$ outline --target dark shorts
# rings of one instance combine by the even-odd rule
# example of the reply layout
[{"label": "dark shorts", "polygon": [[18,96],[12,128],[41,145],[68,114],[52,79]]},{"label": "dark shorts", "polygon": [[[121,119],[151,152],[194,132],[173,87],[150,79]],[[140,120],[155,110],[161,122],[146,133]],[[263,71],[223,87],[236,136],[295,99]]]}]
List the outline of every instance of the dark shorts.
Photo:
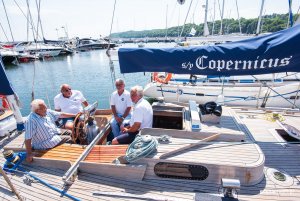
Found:
[{"label": "dark shorts", "polygon": [[136,136],[139,132],[138,130],[137,132],[131,133],[126,133],[119,135],[121,136],[116,137],[116,141],[117,140],[119,144],[129,144],[133,142]]},{"label": "dark shorts", "polygon": [[75,119],[75,117],[72,117],[68,118],[62,118],[62,122],[64,126],[68,120],[72,121],[72,123]]}]

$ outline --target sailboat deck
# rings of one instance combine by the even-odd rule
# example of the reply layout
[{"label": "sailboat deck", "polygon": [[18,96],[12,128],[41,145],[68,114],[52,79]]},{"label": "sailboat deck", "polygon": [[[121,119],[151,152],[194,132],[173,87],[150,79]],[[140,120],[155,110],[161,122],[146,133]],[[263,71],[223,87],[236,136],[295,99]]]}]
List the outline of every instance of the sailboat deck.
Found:
[{"label": "sailboat deck", "polygon": [[[242,186],[238,196],[239,200],[255,200],[259,201],[264,200],[284,200],[295,201],[300,199],[300,160],[299,156],[300,148],[300,144],[287,144],[279,143],[272,130],[280,128],[275,122],[271,122],[264,119],[264,114],[260,110],[256,113],[235,109],[236,115],[240,119],[236,120],[240,127],[248,138],[253,140],[260,148],[265,156],[265,165],[264,170],[265,176],[261,182],[255,185],[249,186]],[[165,179],[151,177],[145,178],[141,181],[136,181],[86,173],[79,173],[78,177],[66,192],[82,200],[194,200],[196,195],[202,193],[219,194],[220,183],[213,183],[187,180]],[[30,186],[24,184],[22,176],[18,175],[9,175],[15,187],[26,200],[69,200],[68,198],[59,196],[60,194],[46,187],[39,183],[34,183]],[[65,171],[59,169],[24,165],[27,170],[51,184],[62,189],[62,184],[61,177],[64,175]],[[220,149],[221,144],[208,145],[198,147],[202,153],[196,156],[201,160],[212,160],[215,156],[219,159],[221,164],[226,163],[230,156],[225,153],[215,153],[214,157],[207,155],[215,149]],[[246,162],[252,162],[256,160],[249,152],[254,150],[251,143],[245,144],[245,151],[240,151],[241,144],[237,144],[227,147],[234,153],[234,157],[240,156],[244,156]],[[2,177],[0,177],[0,200],[17,200],[17,197],[10,192],[10,189]],[[275,181],[268,173],[270,169],[276,169],[285,172],[287,176],[287,181],[283,182]],[[300,125],[300,118],[285,116],[288,121],[293,121],[295,126]],[[174,148],[183,145],[174,145],[180,142],[173,138]],[[4,159],[2,155],[0,157],[0,163],[4,164]],[[184,143],[186,144],[195,140],[187,139]],[[158,154],[163,152],[164,146],[161,147]],[[180,156],[174,156],[174,160]],[[0,148],[4,148],[1,144]]]}]

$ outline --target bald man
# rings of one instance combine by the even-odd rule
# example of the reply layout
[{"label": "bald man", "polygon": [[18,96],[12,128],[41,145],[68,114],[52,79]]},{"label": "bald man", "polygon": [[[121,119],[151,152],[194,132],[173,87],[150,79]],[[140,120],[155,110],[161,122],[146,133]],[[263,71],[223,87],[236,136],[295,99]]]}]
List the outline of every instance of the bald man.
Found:
[{"label": "bald man", "polygon": [[[62,112],[70,113],[72,114],[76,114],[83,111],[83,105],[84,107],[88,106],[88,103],[85,98],[80,91],[71,89],[70,85],[66,84],[62,84],[60,88],[61,93],[55,96],[54,101],[54,105],[55,111]],[[64,128],[68,129],[72,129],[73,125],[74,118],[64,118],[63,121]]]}]

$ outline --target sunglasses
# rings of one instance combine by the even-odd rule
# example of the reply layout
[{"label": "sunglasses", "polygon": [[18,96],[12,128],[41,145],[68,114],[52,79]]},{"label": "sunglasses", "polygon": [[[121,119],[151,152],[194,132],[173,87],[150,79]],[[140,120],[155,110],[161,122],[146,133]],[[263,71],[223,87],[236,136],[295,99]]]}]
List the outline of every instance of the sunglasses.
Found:
[{"label": "sunglasses", "polygon": [[71,91],[71,88],[67,88],[67,89],[62,90],[65,92]]}]

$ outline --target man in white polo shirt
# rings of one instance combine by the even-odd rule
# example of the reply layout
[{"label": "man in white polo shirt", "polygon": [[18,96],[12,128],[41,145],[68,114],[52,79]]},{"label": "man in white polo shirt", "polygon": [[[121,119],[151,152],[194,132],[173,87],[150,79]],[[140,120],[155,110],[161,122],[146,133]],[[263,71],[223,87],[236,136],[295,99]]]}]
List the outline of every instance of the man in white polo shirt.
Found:
[{"label": "man in white polo shirt", "polygon": [[[76,90],[72,90],[70,86],[67,84],[63,84],[60,89],[61,93],[55,96],[54,101],[54,105],[55,111],[68,113],[75,114],[76,114],[83,111],[83,106],[81,105],[88,106],[88,103],[80,91]],[[74,118],[65,118],[67,119],[63,119],[63,124],[66,129],[72,129],[73,125],[73,122]]]},{"label": "man in white polo shirt", "polygon": [[127,127],[126,125],[122,126],[121,127],[122,134],[117,137],[113,139],[112,143],[113,145],[120,144],[129,144],[134,140],[136,135],[138,134],[141,129],[146,128],[152,128],[153,118],[153,112],[152,107],[148,101],[143,98],[143,88],[140,86],[136,86],[131,88],[130,94],[132,102],[134,103],[133,108],[132,115],[130,121],[130,123]]},{"label": "man in white polo shirt", "polygon": [[118,79],[115,81],[115,85],[117,90],[112,93],[110,100],[111,109],[113,114],[113,117],[110,123],[111,124],[112,132],[114,136],[112,139],[120,135],[120,126],[123,122],[124,120],[128,120],[129,122],[130,116],[130,112],[132,104],[131,98],[130,97],[130,93],[126,90],[125,89],[125,83],[122,79]]}]

